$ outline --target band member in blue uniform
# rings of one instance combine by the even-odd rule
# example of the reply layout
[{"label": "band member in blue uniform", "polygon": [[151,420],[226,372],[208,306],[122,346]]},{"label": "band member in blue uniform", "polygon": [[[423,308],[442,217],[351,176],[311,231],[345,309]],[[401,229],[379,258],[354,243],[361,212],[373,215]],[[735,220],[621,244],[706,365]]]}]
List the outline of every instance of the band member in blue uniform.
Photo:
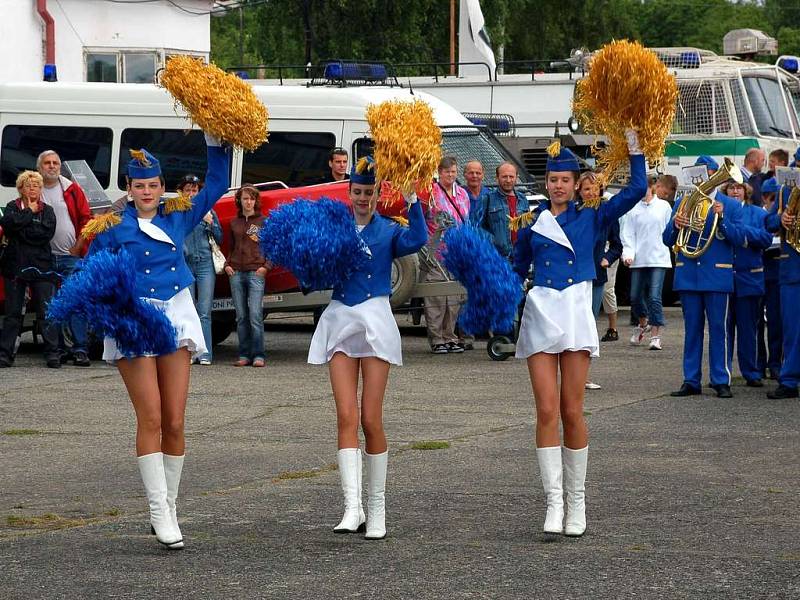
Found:
[{"label": "band member in blue uniform", "polygon": [[[782,331],[780,301],[779,268],[781,260],[781,245],[779,236],[773,234],[772,245],[763,253],[765,286],[764,305],[764,313],[760,315],[759,327],[758,360],[758,367],[763,376],[773,380],[778,380],[782,362],[782,344],[783,340]],[[776,180],[772,177],[762,181],[762,206],[769,214],[776,199],[776,195],[779,190]]]},{"label": "band member in blue uniform", "polygon": [[772,244],[772,235],[765,229],[766,212],[763,208],[752,204],[752,187],[746,183],[731,182],[721,188],[724,194],[742,204],[742,225],[744,236],[743,245],[735,247],[734,264],[734,294],[731,299],[728,324],[728,360],[731,364],[735,342],[739,367],[748,387],[763,387],[762,375],[757,362],[757,334],[759,315],[763,311],[764,281],[763,252]]},{"label": "band member in blue uniform", "polygon": [[[706,219],[704,234],[710,237],[713,220],[712,210],[718,217],[718,230],[714,236],[707,251],[697,258],[688,258],[682,251],[677,251],[673,289],[679,292],[685,324],[683,370],[684,382],[680,389],[670,394],[681,397],[701,394],[702,360],[705,319],[708,318],[709,336],[708,342],[711,386],[721,398],[731,398],[731,366],[728,354],[728,317],[730,296],[734,290],[734,247],[745,245],[742,229],[742,208],[740,203],[718,192],[711,192],[715,199]],[[676,202],[672,217],[663,234],[663,241],[669,247],[674,247],[680,229],[689,225],[689,219],[678,211],[685,197],[680,202]]]},{"label": "band member in blue uniform", "polygon": [[800,254],[796,248],[786,242],[785,235],[788,230],[797,227],[798,215],[792,215],[786,210],[791,188],[785,187],[778,192],[778,200],[773,206],[767,218],[767,229],[773,233],[782,230],[779,280],[780,286],[780,296],[783,336],[783,362],[778,380],[779,386],[767,396],[772,399],[797,398],[800,378],[800,321],[797,317],[797,308],[800,304]]},{"label": "band member in blue uniform", "polygon": [[[631,179],[629,185],[610,200],[597,205],[584,204],[579,210],[575,201],[580,168],[576,156],[566,148],[548,159],[545,181],[549,199],[535,210],[532,225],[520,229],[514,256],[514,270],[525,279],[533,264],[533,286],[527,295],[515,355],[527,360],[536,408],[536,435],[537,457],[548,508],[543,528],[546,533],[581,536],[586,528],[585,503],[585,481],[588,453],[588,433],[583,414],[584,386],[592,357],[599,356],[599,342],[591,302],[592,283],[596,276],[593,248],[598,232],[605,229],[633,207],[645,194],[647,185],[644,160],[635,131],[629,130],[626,134],[630,156]],[[562,450],[559,432],[559,419],[563,423],[564,443]],[[564,521],[563,488],[566,488],[566,525]],[[559,368],[561,372],[560,387],[558,380]]]},{"label": "band member in blue uniform", "polygon": [[[369,258],[366,265],[333,290],[332,300],[321,315],[310,346],[308,362],[314,364],[328,364],[337,415],[338,445],[337,461],[345,503],[344,517],[333,530],[338,533],[364,532],[365,515],[362,506],[362,456],[359,448],[358,427],[360,421],[364,434],[367,489],[366,539],[382,539],[386,537],[385,512],[385,489],[388,455],[386,438],[383,426],[383,403],[390,365],[402,365],[400,334],[390,306],[391,272],[393,259],[418,252],[427,242],[427,229],[421,206],[413,193],[408,199],[408,228],[375,213],[377,195],[373,161],[369,159],[354,166],[350,175],[349,197],[352,204],[355,222]],[[362,399],[359,413],[358,392],[359,374],[362,380]]]},{"label": "band member in blue uniform", "polygon": [[229,161],[227,153],[214,138],[206,134],[208,167],[205,179],[206,185],[192,200],[174,204],[171,210],[159,202],[166,189],[158,160],[145,150],[135,151],[127,169],[129,202],[119,216],[120,222],[99,233],[90,245],[90,254],[105,249],[126,249],[135,257],[137,264],[137,294],[156,306],[163,309],[177,331],[177,352],[159,356],[126,356],[121,354],[114,340],[106,337],[103,358],[117,365],[131,399],[137,418],[136,449],[139,468],[149,503],[151,525],[158,541],[172,549],[183,548],[183,540],[178,524],[175,502],[178,493],[185,453],[184,416],[188,393],[191,359],[206,351],[202,329],[189,289],[193,279],[182,250],[185,238],[228,188]]}]

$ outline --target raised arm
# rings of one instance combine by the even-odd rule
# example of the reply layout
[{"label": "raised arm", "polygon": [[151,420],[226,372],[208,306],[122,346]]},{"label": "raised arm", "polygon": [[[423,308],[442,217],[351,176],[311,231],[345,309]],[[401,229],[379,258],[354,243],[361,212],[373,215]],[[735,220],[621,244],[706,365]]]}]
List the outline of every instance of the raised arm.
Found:
[{"label": "raised arm", "polygon": [[191,211],[187,211],[187,232],[192,230],[228,189],[230,172],[229,153],[227,149],[221,147],[216,139],[206,134],[207,152],[207,169],[205,177],[205,184],[202,190],[193,198]]},{"label": "raised arm", "polygon": [[617,220],[634,207],[644,196],[647,190],[646,168],[645,157],[641,154],[630,154],[630,165],[631,177],[628,185],[608,201],[601,204],[598,210],[598,216],[601,228],[607,227],[612,222]]},{"label": "raised arm", "polygon": [[393,230],[392,248],[394,257],[399,257],[415,253],[423,247],[427,241],[428,237],[428,232],[420,201],[416,200],[409,205],[408,214],[408,218],[409,222],[408,227],[397,225]]}]

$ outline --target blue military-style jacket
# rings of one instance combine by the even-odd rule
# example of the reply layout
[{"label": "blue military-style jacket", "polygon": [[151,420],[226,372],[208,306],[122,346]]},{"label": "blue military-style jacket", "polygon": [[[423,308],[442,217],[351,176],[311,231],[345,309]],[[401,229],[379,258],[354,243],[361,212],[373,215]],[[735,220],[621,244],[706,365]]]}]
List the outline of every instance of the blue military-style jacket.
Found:
[{"label": "blue military-style jacket", "polygon": [[765,229],[765,222],[767,213],[763,208],[750,204],[743,204],[742,209],[742,224],[744,236],[744,244],[735,249],[734,264],[734,273],[735,293],[737,297],[762,296],[765,292],[765,280],[763,252],[772,244],[772,235]]},{"label": "blue military-style jacket", "polygon": [[[744,231],[742,227],[742,205],[737,201],[716,191],[715,199],[723,204],[723,218],[719,219],[718,230],[716,236],[705,253],[697,258],[689,258],[679,251],[676,256],[673,290],[678,291],[734,293],[734,248],[744,244]],[[678,232],[674,225],[674,217],[682,202],[676,202],[671,218],[663,234],[663,242],[671,249],[677,240]],[[710,216],[706,221],[705,233],[710,232],[712,220]]]},{"label": "blue military-style jacket", "polygon": [[[470,220],[476,226],[484,229],[491,235],[493,243],[502,257],[510,257],[512,253],[512,240],[509,228],[509,212],[507,196],[500,188],[484,192],[476,199],[474,208],[471,197]],[[529,204],[525,195],[514,189],[516,209],[516,214],[520,215],[529,211]]]},{"label": "blue military-style jacket", "polygon": [[183,247],[185,238],[228,189],[230,171],[227,151],[221,147],[209,146],[207,150],[208,156],[208,168],[205,179],[205,186],[192,200],[192,208],[185,211],[176,211],[166,214],[164,205],[159,206],[158,211],[149,224],[145,222],[140,226],[135,206],[130,201],[121,215],[121,222],[98,235],[91,244],[89,252],[93,253],[103,249],[126,249],[135,257],[137,271],[136,276],[137,295],[166,301],[192,283],[194,278],[185,261]]},{"label": "blue military-style jacket", "polygon": [[420,201],[410,205],[408,212],[408,227],[404,227],[393,220],[374,213],[369,224],[361,231],[360,236],[369,249],[368,259],[365,265],[332,291],[332,299],[337,300],[349,306],[353,306],[372,298],[391,295],[391,269],[393,259],[414,253],[421,249],[427,241],[428,233]]},{"label": "blue military-style jacket", "polygon": [[599,233],[636,205],[645,194],[647,186],[644,157],[640,155],[630,156],[631,176],[629,185],[609,200],[600,204],[598,208],[583,207],[578,209],[574,201],[569,202],[567,210],[555,217],[549,212],[550,202],[543,202],[534,212],[534,221],[531,226],[520,229],[514,255],[514,270],[523,278],[527,277],[530,267],[533,262],[533,285],[562,290],[574,284],[595,279],[596,273],[593,248]]},{"label": "blue military-style jacket", "polygon": [[[781,242],[781,251],[779,257],[779,285],[797,284],[800,283],[800,254],[796,251],[782,239]],[[779,202],[775,201],[766,219],[766,227],[768,231],[775,233],[781,231],[781,218],[777,211]],[[785,206],[790,190],[787,188],[784,192],[782,205]]]}]

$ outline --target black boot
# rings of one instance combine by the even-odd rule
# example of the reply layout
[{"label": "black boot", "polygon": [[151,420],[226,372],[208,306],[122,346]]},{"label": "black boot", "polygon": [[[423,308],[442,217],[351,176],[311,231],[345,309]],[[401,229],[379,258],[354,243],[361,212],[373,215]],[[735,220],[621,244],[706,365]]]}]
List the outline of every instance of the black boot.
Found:
[{"label": "black boot", "polygon": [[783,399],[798,398],[798,388],[791,388],[781,384],[772,392],[768,392],[766,396],[770,399]]},{"label": "black boot", "polygon": [[718,398],[732,398],[733,396],[729,385],[725,384],[717,384],[710,387],[716,391]]},{"label": "black boot", "polygon": [[697,395],[702,395],[702,390],[684,382],[680,389],[676,391],[671,392],[669,396],[676,397],[683,397]]}]

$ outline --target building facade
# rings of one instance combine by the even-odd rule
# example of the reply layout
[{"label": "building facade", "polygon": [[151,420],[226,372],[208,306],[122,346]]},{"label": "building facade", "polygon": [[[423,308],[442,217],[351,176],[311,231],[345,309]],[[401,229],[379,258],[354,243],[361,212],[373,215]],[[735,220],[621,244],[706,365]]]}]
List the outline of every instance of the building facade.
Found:
[{"label": "building facade", "polygon": [[49,77],[53,70],[45,65],[54,64],[57,80],[72,82],[91,81],[137,83],[152,83],[155,74],[173,54],[192,54],[208,59],[210,50],[210,13],[214,5],[213,0],[183,0],[144,2],[136,0],[110,2],[106,0],[2,0],[2,17],[0,21],[0,67],[0,81],[13,82],[40,81]]}]

